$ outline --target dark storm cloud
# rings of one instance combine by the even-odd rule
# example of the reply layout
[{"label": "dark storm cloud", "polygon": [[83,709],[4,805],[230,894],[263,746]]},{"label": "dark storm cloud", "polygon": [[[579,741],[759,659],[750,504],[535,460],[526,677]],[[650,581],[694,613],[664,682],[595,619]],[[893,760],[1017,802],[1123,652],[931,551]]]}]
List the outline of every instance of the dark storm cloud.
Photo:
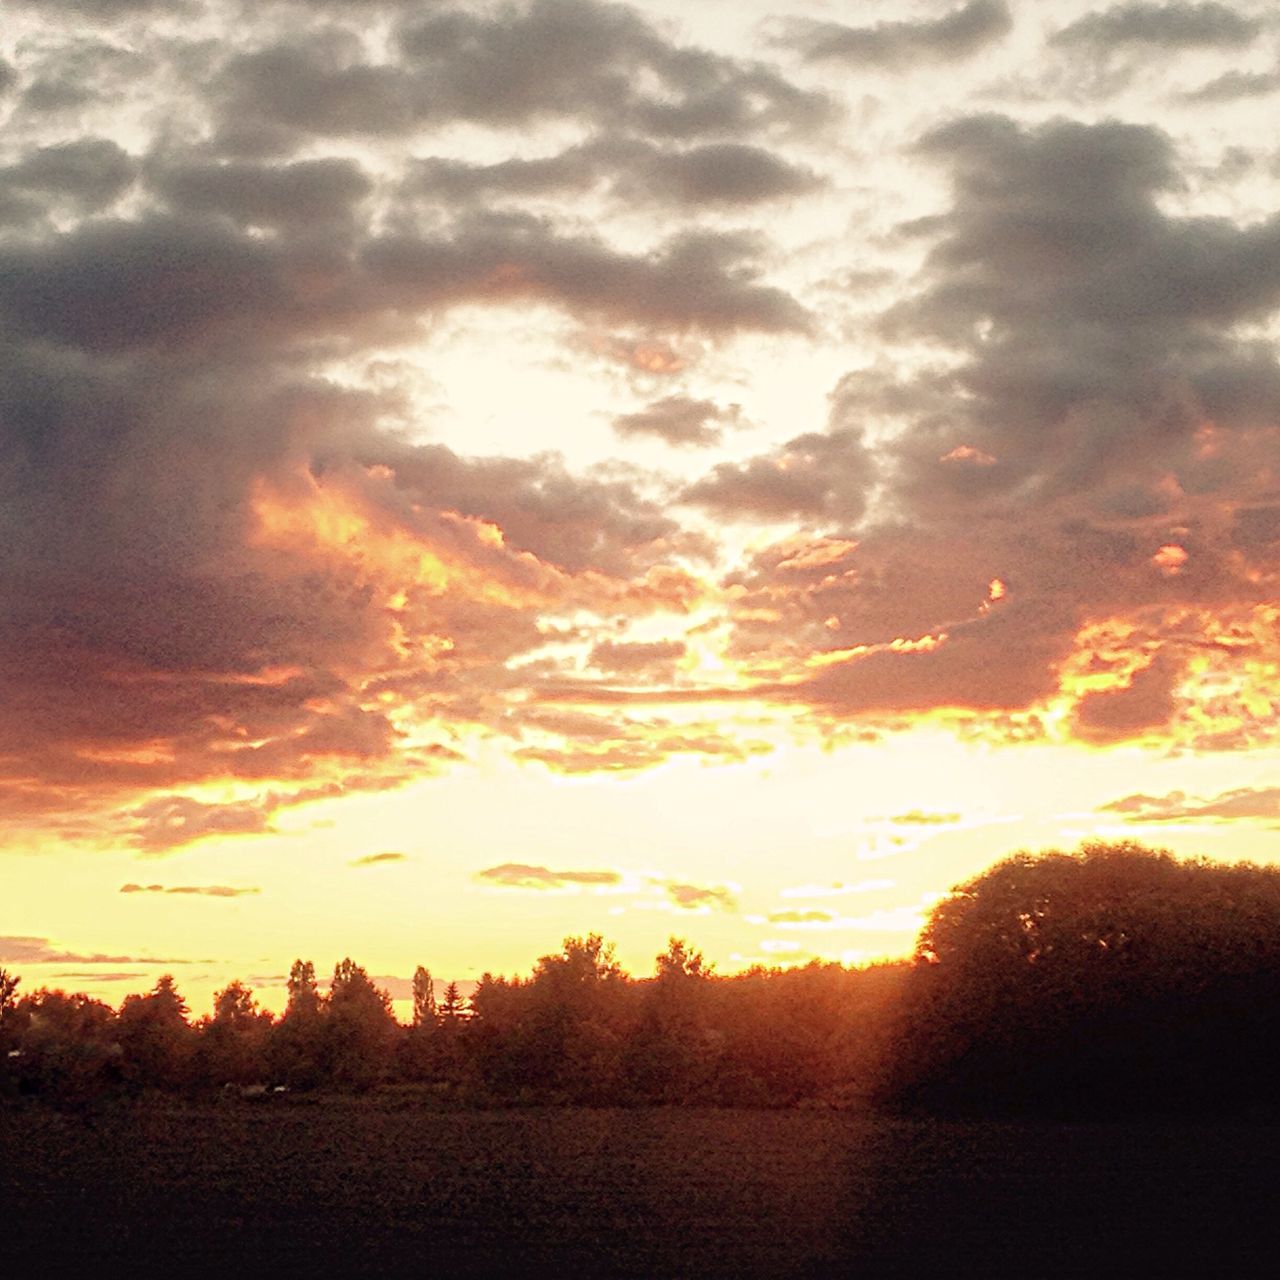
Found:
[{"label": "dark storm cloud", "polygon": [[735,422],[739,416],[737,406],[722,407],[713,401],[672,394],[652,402],[644,409],[615,417],[611,425],[620,436],[654,436],[671,445],[700,447],[714,445],[720,440],[724,424]]},{"label": "dark storm cloud", "polygon": [[866,27],[852,27],[836,23],[798,20],[787,24],[781,41],[798,48],[809,61],[836,61],[863,66],[898,66],[911,63],[953,60],[968,57],[1003,37],[1012,29],[1012,16],[1005,0],[970,0],[938,18],[915,21],[889,21]]},{"label": "dark storm cloud", "polygon": [[667,203],[691,207],[744,205],[795,196],[817,188],[823,181],[815,174],[760,146],[736,142],[707,143],[683,148],[662,147],[637,138],[604,136],[552,156],[530,159],[510,159],[481,166],[439,157],[416,162],[407,191],[439,200],[487,201],[496,198],[529,198],[602,190],[628,203]]},{"label": "dark storm cloud", "polygon": [[750,459],[747,463],[719,463],[709,474],[684,490],[680,500],[709,509],[731,519],[799,520],[844,523],[856,521],[865,508],[866,495],[874,479],[874,464],[858,432],[847,430],[828,433],[809,433],[790,440],[779,453]]},{"label": "dark storm cloud", "polygon": [[1251,42],[1262,30],[1261,21],[1243,16],[1233,8],[1214,2],[1157,4],[1140,2],[1117,5],[1089,13],[1055,33],[1048,42],[1052,45],[1068,47],[1091,46],[1104,52],[1121,45],[1136,44],[1166,48],[1206,46],[1215,47],[1237,47]]}]

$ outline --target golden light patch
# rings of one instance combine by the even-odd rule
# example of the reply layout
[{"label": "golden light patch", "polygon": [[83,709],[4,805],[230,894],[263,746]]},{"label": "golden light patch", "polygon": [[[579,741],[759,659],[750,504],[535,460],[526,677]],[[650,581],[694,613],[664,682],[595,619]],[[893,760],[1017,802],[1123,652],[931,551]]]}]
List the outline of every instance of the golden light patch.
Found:
[{"label": "golden light patch", "polygon": [[1160,547],[1150,560],[1152,564],[1163,577],[1173,577],[1179,575],[1183,570],[1189,558],[1188,552],[1181,546],[1176,544],[1165,544]]},{"label": "golden light patch", "polygon": [[988,467],[996,464],[996,457],[976,447],[966,444],[962,444],[954,448],[949,452],[939,458],[939,462],[945,464],[963,464],[982,467]]},{"label": "golden light patch", "polygon": [[[255,485],[250,505],[257,525],[250,538],[250,544],[299,553],[337,556],[387,585],[382,606],[393,612],[404,613],[413,595],[455,595],[465,599],[517,609],[542,606],[558,594],[556,579],[562,576],[527,553],[511,553],[533,585],[501,580],[449,548],[431,544],[427,533],[395,523],[384,513],[367,510],[358,497],[339,484],[323,484],[308,475],[304,497],[293,500],[260,479]],[[463,531],[476,548],[491,551],[506,549],[501,530],[487,522],[444,511],[439,518]]]}]

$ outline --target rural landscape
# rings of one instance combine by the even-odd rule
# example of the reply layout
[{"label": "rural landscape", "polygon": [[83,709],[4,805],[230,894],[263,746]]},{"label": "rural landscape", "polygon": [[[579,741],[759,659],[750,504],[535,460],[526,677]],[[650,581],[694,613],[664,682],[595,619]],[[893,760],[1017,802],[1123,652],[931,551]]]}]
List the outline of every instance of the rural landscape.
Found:
[{"label": "rural landscape", "polygon": [[1280,13],[1272,0],[4,0],[0,34],[0,1277],[98,1276],[1007,1277],[1253,1276],[1275,1270],[1280,993]]},{"label": "rural landscape", "polygon": [[933,912],[912,960],[851,970],[832,963],[716,976],[697,951],[673,937],[650,978],[630,979],[599,935],[568,939],[524,980],[485,976],[466,1005],[450,983],[438,1004],[429,973],[418,969],[411,1026],[396,1022],[388,999],[350,959],[339,962],[323,994],[310,962],[294,964],[285,1012],[276,1020],[233,982],[195,1022],[169,976],[114,1010],[91,998],[43,989],[20,998],[15,977],[0,973],[1,1119],[7,1196],[24,1207],[6,1235],[14,1258],[44,1267],[131,1266],[212,1274],[249,1264],[265,1273],[502,1274],[529,1268],[603,1275],[915,1274],[941,1265],[964,1274],[1012,1273],[1033,1249],[1036,1275],[1110,1274],[1152,1264],[1189,1275],[1260,1269],[1279,1238],[1267,1169],[1280,1129],[1273,1068],[1280,1045],[1280,870],[1182,861],[1140,846],[1092,844],[1073,854],[1018,855],[956,891]]}]

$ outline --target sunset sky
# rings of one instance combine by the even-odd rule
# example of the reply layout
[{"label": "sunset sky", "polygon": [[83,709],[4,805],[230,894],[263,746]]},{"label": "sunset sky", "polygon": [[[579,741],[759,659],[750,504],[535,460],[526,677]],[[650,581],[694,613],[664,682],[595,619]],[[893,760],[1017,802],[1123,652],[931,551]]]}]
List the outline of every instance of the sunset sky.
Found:
[{"label": "sunset sky", "polygon": [[198,1014],[233,976],[278,1009],[291,959],[355,959],[399,998],[419,962],[443,980],[525,972],[566,935],[602,931],[637,975],[676,933],[727,973],[751,964],[903,955],[936,897],[1009,852],[1125,837],[1211,857],[1280,860],[1280,18],[1269,3],[748,0],[527,0],[506,4],[431,0],[9,0],[0,43],[0,963],[24,979],[117,1000],[171,971]]}]

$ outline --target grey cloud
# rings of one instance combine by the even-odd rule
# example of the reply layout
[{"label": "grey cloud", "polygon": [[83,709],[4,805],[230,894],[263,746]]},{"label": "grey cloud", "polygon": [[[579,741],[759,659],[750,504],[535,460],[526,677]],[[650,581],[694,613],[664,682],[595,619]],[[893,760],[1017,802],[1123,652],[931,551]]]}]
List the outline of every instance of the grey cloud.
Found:
[{"label": "grey cloud", "polygon": [[1006,0],[970,0],[936,19],[915,21],[890,21],[867,27],[851,27],[836,23],[800,21],[788,25],[781,40],[799,49],[809,61],[838,61],[856,65],[897,66],[910,63],[952,60],[968,57],[1007,34],[1012,28],[1012,16]]},{"label": "grey cloud", "polygon": [[5,58],[0,58],[0,95],[4,95],[17,83],[18,77],[16,70]]},{"label": "grey cloud", "polygon": [[1188,92],[1184,95],[1185,101],[1210,103],[1233,101],[1238,99],[1265,96],[1280,90],[1280,72],[1251,72],[1232,70],[1224,73],[1194,90]]},{"label": "grey cloud", "polygon": [[362,62],[359,41],[331,32],[237,55],[223,69],[218,83],[224,98],[223,123],[237,132],[253,121],[286,128],[298,139],[314,133],[326,136],[393,135],[407,132],[424,114],[420,91],[411,77],[400,67],[390,64],[373,65]]},{"label": "grey cloud", "polygon": [[512,129],[549,116],[676,138],[741,136],[774,126],[807,127],[830,115],[826,98],[793,86],[771,68],[672,43],[632,8],[591,0],[533,0],[488,14],[467,6],[436,5],[426,14],[412,13],[400,24],[392,62],[367,64],[358,40],[332,32],[240,54],[229,62],[221,78],[223,126],[240,129],[247,118],[284,127],[297,135],[401,135],[422,123],[463,120]]},{"label": "grey cloud", "polygon": [[1204,46],[1237,47],[1253,40],[1261,30],[1261,23],[1228,6],[1211,2],[1202,3],[1126,3],[1091,12],[1050,36],[1049,44],[1063,46],[1092,46],[1105,51],[1118,45],[1139,44],[1168,48]]},{"label": "grey cloud", "polygon": [[1133,822],[1168,822],[1212,820],[1225,821],[1280,821],[1280,787],[1243,787],[1224,792],[1210,799],[1192,797],[1181,791],[1173,791],[1159,797],[1140,794],[1133,794],[1101,806],[1100,812],[1116,813]]},{"label": "grey cloud", "polygon": [[[1242,426],[1277,375],[1273,351],[1233,336],[1235,323],[1266,314],[1280,300],[1280,217],[1240,227],[1225,220],[1165,215],[1156,198],[1178,184],[1176,159],[1168,138],[1156,129],[1112,123],[1092,125],[1058,122],[1027,131],[1002,118],[984,117],[952,124],[927,138],[923,149],[953,166],[956,195],[942,238],[929,255],[922,292],[889,316],[888,329],[929,336],[966,353],[967,362],[938,382],[930,414],[900,445],[904,482],[927,485],[931,503],[951,489],[957,501],[1018,493],[1025,498],[1091,489],[1104,507],[1120,485],[1150,484],[1172,466],[1188,491],[1204,489],[1203,465],[1192,446],[1192,433],[1205,418]],[[988,468],[941,467],[938,461],[959,445],[977,450],[997,460]],[[1161,449],[1139,450],[1143,438]]]},{"label": "grey cloud", "polygon": [[167,14],[191,13],[197,6],[188,0],[16,0],[17,6],[44,11],[60,11],[73,13],[87,18],[111,21],[139,14],[161,11]]},{"label": "grey cloud", "polygon": [[216,212],[246,226],[275,226],[297,228],[349,219],[373,190],[373,181],[355,161],[335,157],[284,164],[248,163],[167,163],[164,157],[152,165],[152,185],[175,208],[189,214]]},{"label": "grey cloud", "polygon": [[671,395],[653,401],[644,409],[615,417],[612,423],[614,430],[621,436],[654,436],[671,445],[700,447],[714,445],[720,440],[724,424],[738,421],[738,406],[723,407],[710,400],[698,399],[682,395]]},{"label": "grey cloud", "polygon": [[86,138],[71,142],[38,148],[25,154],[22,159],[0,171],[0,179],[7,187],[71,200],[84,211],[99,209],[113,202],[134,180],[137,164],[117,143],[104,139]]},{"label": "grey cloud", "polygon": [[389,305],[419,309],[460,301],[497,302],[537,299],[556,304],[581,317],[660,327],[694,327],[710,331],[803,332],[811,319],[797,301],[782,290],[757,282],[757,261],[764,247],[755,234],[693,231],[678,232],[656,250],[641,256],[618,251],[591,237],[558,235],[546,221],[528,216],[473,218],[450,239],[401,235],[372,242],[363,257],[381,298]]},{"label": "grey cloud", "polygon": [[846,429],[827,433],[811,433],[791,439],[778,454],[758,457],[743,463],[722,463],[682,492],[681,501],[710,508],[729,518],[856,522],[865,508],[867,494],[875,478],[874,463],[858,432]]},{"label": "grey cloud", "polygon": [[558,115],[676,137],[710,134],[732,135],[776,124],[808,126],[828,113],[824,98],[794,87],[771,69],[698,49],[673,45],[632,8],[587,0],[536,0],[489,16],[464,8],[447,8],[408,24],[401,43],[427,92],[432,114],[512,125],[540,115]]},{"label": "grey cloud", "polygon": [[822,184],[820,177],[760,146],[734,142],[709,143],[681,148],[659,146],[639,138],[603,136],[551,156],[532,159],[510,159],[483,165],[433,157],[416,163],[408,191],[445,200],[477,200],[498,197],[533,197],[602,190],[632,206],[638,203],[670,203],[694,207],[751,204],[802,194]]},{"label": "grey cloud", "polygon": [[508,887],[532,889],[562,888],[568,886],[606,886],[620,884],[622,877],[618,872],[605,870],[555,871],[542,866],[513,863],[506,863],[478,872],[476,878],[483,881]]}]

